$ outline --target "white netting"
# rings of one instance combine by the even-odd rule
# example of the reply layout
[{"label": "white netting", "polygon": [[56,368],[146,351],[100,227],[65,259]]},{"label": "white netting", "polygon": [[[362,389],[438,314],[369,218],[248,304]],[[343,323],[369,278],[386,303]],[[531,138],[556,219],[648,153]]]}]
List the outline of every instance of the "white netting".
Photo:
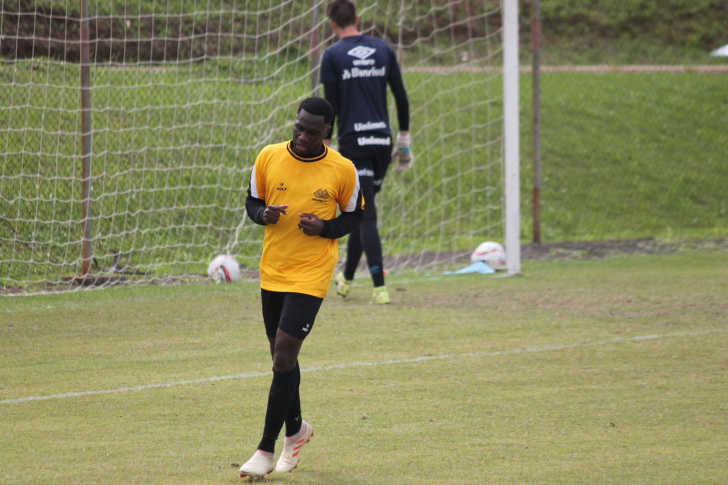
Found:
[{"label": "white netting", "polygon": [[[256,154],[263,146],[290,138],[296,105],[315,90],[317,56],[335,40],[325,15],[326,2],[311,0],[254,2],[225,0],[217,2],[139,0],[129,3],[89,0],[92,134],[91,205],[93,264],[90,271],[102,282],[144,283],[206,277],[206,266],[216,254],[232,253],[247,270],[258,266],[263,230],[245,218],[245,190]],[[362,31],[388,40],[400,57],[411,106],[411,128],[416,167],[402,175],[391,169],[378,200],[382,240],[389,267],[421,267],[452,261],[453,252],[470,250],[486,239],[503,240],[501,0],[422,1],[358,1]],[[0,294],[76,287],[82,268],[83,216],[80,79],[80,9],[78,1],[0,0]],[[390,115],[396,131],[396,110]]]}]

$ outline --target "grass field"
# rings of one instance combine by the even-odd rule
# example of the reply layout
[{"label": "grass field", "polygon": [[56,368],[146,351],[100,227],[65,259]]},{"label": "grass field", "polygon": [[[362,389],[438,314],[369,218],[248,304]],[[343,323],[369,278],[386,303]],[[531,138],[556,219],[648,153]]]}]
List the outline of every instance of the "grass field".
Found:
[{"label": "grass field", "polygon": [[[294,474],[269,476],[270,483],[360,484],[411,483],[727,483],[728,405],[724,395],[728,384],[728,254],[719,251],[660,256],[619,257],[600,261],[525,262],[522,277],[460,276],[397,274],[389,278],[394,304],[381,308],[368,305],[369,282],[357,280],[350,300],[329,295],[301,355],[304,416],[317,430]],[[78,293],[2,299],[0,310],[0,483],[240,483],[236,468],[248,458],[258,442],[268,387],[270,363],[261,325],[257,284],[250,282],[235,285],[125,288]]]},{"label": "grass field", "polygon": [[[728,124],[728,112],[720,108],[728,103],[728,91],[720,87],[726,83],[726,75],[703,75],[695,73],[613,73],[605,75],[597,73],[556,72],[542,74],[542,225],[546,240],[598,240],[641,237],[707,237],[728,234],[728,207],[722,186],[728,178],[728,141],[720,127]],[[523,230],[530,241],[530,189],[533,170],[527,161],[532,159],[530,79],[524,78],[522,130],[523,136],[522,197]]]}]

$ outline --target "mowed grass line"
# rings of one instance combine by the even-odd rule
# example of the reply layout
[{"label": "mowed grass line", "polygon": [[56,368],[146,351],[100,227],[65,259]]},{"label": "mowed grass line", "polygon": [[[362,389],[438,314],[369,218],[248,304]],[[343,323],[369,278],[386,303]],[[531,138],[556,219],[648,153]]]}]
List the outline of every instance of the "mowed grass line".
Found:
[{"label": "mowed grass line", "polygon": [[[364,362],[377,364],[303,373],[304,417],[315,425],[316,437],[304,451],[302,464],[293,474],[269,477],[275,483],[724,483],[728,478],[723,462],[728,445],[728,416],[724,393],[727,384],[728,256],[722,252],[665,256],[633,257],[591,262],[524,263],[524,276],[511,278],[401,274],[389,278],[395,303],[383,309],[368,306],[369,285],[358,279],[350,300],[329,296],[300,358],[303,369]],[[103,291],[4,299],[0,314],[0,400],[270,371],[260,322],[257,284],[124,288]],[[0,405],[0,483],[31,483],[49,479],[59,483],[240,483],[235,467],[250,456],[259,438],[270,378],[263,376],[108,394]],[[444,356],[453,357],[392,364],[386,361]]]}]

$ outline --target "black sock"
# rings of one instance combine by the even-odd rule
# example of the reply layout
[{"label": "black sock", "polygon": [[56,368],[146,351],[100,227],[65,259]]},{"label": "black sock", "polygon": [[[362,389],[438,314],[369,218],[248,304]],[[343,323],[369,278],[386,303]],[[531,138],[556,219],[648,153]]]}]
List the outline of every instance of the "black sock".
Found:
[{"label": "black sock", "polygon": [[347,254],[343,273],[345,279],[350,281],[354,279],[354,276],[361,258],[363,251],[359,229],[355,229],[349,236],[347,244]]},{"label": "black sock", "polygon": [[279,435],[297,390],[298,386],[298,378],[296,369],[286,372],[281,372],[273,371],[273,379],[270,389],[263,434],[263,437],[258,447],[259,450],[265,451],[273,453],[275,450],[275,441]]},{"label": "black sock", "polygon": [[285,426],[286,430],[285,435],[287,437],[292,436],[299,432],[302,425],[300,395],[299,391],[300,389],[300,369],[298,363],[297,363],[294,371],[297,377],[297,382],[296,391],[288,413],[285,420]]},{"label": "black sock", "polygon": [[359,229],[361,236],[361,243],[367,258],[367,262],[374,287],[385,286],[382,249],[381,243],[377,227],[376,219],[368,219],[366,216]]}]

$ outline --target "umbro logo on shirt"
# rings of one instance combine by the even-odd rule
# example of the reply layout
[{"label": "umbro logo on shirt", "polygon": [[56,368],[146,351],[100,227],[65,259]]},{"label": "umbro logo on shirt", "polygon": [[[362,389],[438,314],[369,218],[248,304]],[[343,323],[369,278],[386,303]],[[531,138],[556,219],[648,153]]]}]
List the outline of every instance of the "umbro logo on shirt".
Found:
[{"label": "umbro logo on shirt", "polygon": [[364,46],[358,46],[346,52],[349,55],[355,57],[362,60],[366,59],[372,55],[376,50],[376,49]]},{"label": "umbro logo on shirt", "polygon": [[366,46],[357,46],[347,52],[348,55],[357,58],[352,61],[353,67],[350,69],[344,69],[341,74],[341,79],[344,81],[354,78],[367,78],[386,77],[386,65],[379,68],[376,67],[376,62],[375,58],[369,59],[377,50]]}]

